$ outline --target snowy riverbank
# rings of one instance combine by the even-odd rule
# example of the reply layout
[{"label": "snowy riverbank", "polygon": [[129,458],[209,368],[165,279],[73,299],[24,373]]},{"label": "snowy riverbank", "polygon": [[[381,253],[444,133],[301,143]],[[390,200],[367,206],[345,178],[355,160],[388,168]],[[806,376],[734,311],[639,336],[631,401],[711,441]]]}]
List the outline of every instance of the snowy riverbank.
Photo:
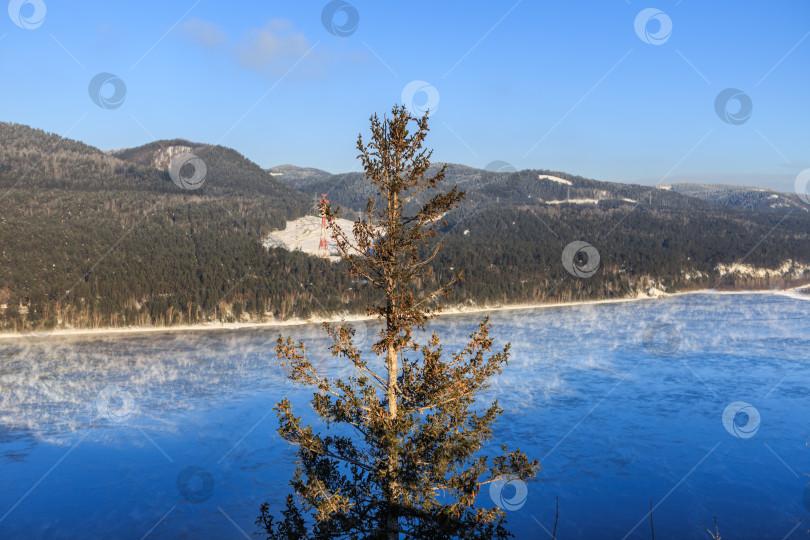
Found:
[{"label": "snowy riverbank", "polygon": [[[231,323],[209,322],[192,325],[180,325],[164,327],[130,327],[79,329],[59,329],[35,333],[0,333],[0,340],[19,339],[38,339],[74,336],[170,332],[185,332],[215,330],[236,330],[252,328],[264,328],[283,327],[330,322],[369,320],[375,317],[348,314],[331,317],[313,317],[306,319],[294,318],[283,320],[274,320],[262,322],[237,322]],[[640,297],[636,296],[623,298],[554,303],[525,303],[517,304],[447,307],[443,308],[440,316],[482,313],[510,310],[520,310],[617,303],[649,301],[672,297],[699,294],[736,295],[747,294],[780,294],[810,300],[810,295],[800,292],[804,289],[810,289],[810,284],[794,288],[777,290],[718,291],[713,289],[702,289],[673,293],[664,293],[654,296]]]}]

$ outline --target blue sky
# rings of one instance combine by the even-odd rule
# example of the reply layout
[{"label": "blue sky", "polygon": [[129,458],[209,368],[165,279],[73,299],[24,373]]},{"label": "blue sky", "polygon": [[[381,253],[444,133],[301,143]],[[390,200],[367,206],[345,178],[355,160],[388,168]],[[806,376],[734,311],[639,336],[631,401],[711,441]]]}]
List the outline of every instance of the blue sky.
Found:
[{"label": "blue sky", "polygon": [[[654,183],[683,180],[706,180],[792,190],[795,175],[810,166],[810,6],[806,0],[765,2],[666,0],[650,4],[638,0],[462,2],[377,2],[357,0],[339,5],[329,29],[322,22],[326,1],[265,2],[165,1],[116,2],[53,0],[11,0],[8,16],[0,16],[0,119],[34,126],[108,150],[176,137],[233,147],[262,166],[290,163],[338,172],[359,170],[354,146],[359,132],[367,133],[369,117],[402,102],[405,87],[418,89],[408,104],[415,108],[438,101],[430,120],[434,159],[482,167],[498,159],[519,168],[546,168],[603,180]],[[87,86],[98,73],[115,74],[127,87],[120,106],[105,109],[92,101]],[[722,120],[715,107],[716,97],[729,87],[743,94],[720,109],[731,122]],[[102,97],[113,98],[113,85],[102,85]],[[750,99],[750,117],[738,108]]]}]

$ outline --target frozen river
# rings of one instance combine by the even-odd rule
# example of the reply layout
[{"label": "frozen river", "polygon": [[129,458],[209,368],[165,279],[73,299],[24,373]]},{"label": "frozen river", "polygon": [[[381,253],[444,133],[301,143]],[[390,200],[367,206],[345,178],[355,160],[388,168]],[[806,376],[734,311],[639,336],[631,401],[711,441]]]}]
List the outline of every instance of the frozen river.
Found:
[{"label": "frozen river", "polygon": [[[503,441],[540,460],[543,468],[535,481],[482,492],[479,504],[509,506],[508,521],[517,538],[548,538],[554,525],[555,497],[559,497],[558,538],[650,538],[650,503],[657,538],[709,538],[702,525],[712,526],[715,515],[723,538],[801,538],[810,524],[810,489],[810,301],[795,294],[696,294],[649,301],[495,312],[491,318],[496,344],[511,341],[514,355],[486,398],[497,396],[506,412],[496,429],[493,450]],[[307,392],[287,382],[272,350],[280,329],[265,329],[38,339],[0,340],[0,538],[252,538],[260,503],[267,501],[280,510],[293,468],[294,451],[276,435],[275,402],[287,394],[307,420]],[[448,351],[458,349],[481,316],[445,316],[432,324]],[[280,328],[281,333],[306,341],[318,365],[340,371],[326,359],[329,340],[318,325]],[[370,343],[373,324],[359,323],[358,339]]]}]

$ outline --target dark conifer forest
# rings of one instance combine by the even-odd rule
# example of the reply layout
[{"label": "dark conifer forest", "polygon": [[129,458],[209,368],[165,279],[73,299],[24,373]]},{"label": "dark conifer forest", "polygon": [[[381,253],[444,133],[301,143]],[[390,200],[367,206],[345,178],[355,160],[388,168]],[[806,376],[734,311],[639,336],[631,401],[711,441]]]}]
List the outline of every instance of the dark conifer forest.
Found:
[{"label": "dark conifer forest", "polygon": [[[343,262],[329,262],[305,253],[261,246],[261,240],[272,230],[283,229],[286,222],[308,214],[317,216],[316,201],[325,192],[346,218],[353,219],[366,197],[360,173],[332,175],[323,171],[285,166],[267,172],[232,149],[180,140],[154,142],[141,147],[106,153],[84,144],[21,125],[0,123],[0,329],[21,332],[58,327],[83,328],[177,325],[213,321],[261,321],[361,313],[373,294],[365,284],[349,278]],[[810,257],[810,217],[807,206],[788,194],[723,193],[691,187],[687,190],[602,182],[550,171],[491,172],[451,164],[445,186],[458,185],[467,195],[461,206],[444,216],[440,239],[446,246],[435,263],[425,291],[464,268],[464,278],[444,302],[448,306],[475,306],[617,298],[659,289],[667,292],[703,288],[732,289],[785,287],[808,282]],[[208,167],[204,185],[196,190],[183,190],[172,181],[160,157],[167,147],[188,147]],[[600,265],[593,279],[572,276],[562,264],[561,253],[573,241],[585,241],[599,251]],[[720,272],[717,266],[739,263],[782,271],[759,276]],[[598,204],[568,202],[582,199],[598,200]],[[546,174],[569,182],[543,180]]]}]

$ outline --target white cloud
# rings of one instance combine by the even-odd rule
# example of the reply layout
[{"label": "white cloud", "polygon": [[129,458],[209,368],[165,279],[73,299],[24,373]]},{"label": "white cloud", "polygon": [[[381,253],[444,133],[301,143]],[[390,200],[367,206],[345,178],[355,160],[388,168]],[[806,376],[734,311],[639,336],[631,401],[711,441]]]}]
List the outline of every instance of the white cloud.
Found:
[{"label": "white cloud", "polygon": [[[215,23],[194,18],[179,27],[182,36],[189,41],[211,52],[223,51],[238,65],[267,78],[276,78],[285,73],[313,47],[311,41],[287,19],[272,19],[262,27],[249,30],[238,40],[231,37],[222,27]],[[326,65],[334,65],[336,60],[328,51],[315,49],[291,74],[292,78],[311,78],[323,76]]]},{"label": "white cloud", "polygon": [[243,43],[237,47],[237,60],[244,66],[261,72],[267,70],[275,71],[282,64],[290,64],[295,62],[303,56],[310,48],[311,44],[304,34],[296,31],[290,21],[282,19],[272,19],[264,28],[251,30],[246,36]]},{"label": "white cloud", "polygon": [[226,32],[216,24],[196,18],[193,18],[179,27],[181,32],[186,38],[195,43],[209,49],[214,49],[226,42],[228,38]]}]

